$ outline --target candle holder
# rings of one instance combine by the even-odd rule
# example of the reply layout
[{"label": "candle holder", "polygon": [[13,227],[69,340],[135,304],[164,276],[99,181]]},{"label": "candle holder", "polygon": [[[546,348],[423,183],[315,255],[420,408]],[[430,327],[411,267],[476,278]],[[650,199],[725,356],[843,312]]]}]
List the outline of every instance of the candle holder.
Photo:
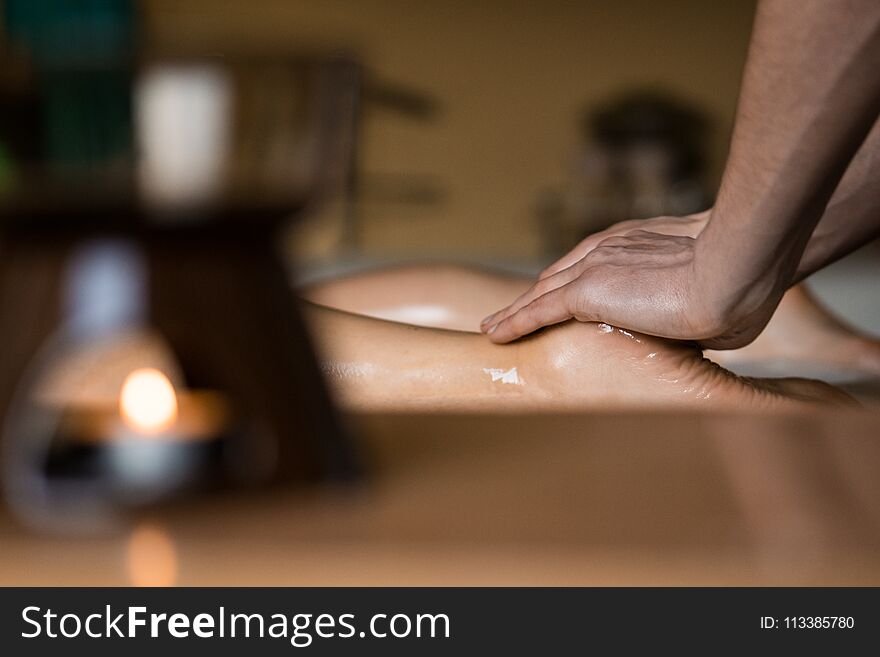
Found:
[{"label": "candle holder", "polygon": [[[49,66],[17,62],[21,73],[0,84],[0,147],[5,158],[0,183],[0,342],[5,353],[0,368],[0,416],[3,420],[0,466],[6,501],[27,521],[50,527],[87,525],[86,519],[104,520],[121,507],[151,503],[197,485],[315,481],[350,477],[356,470],[353,457],[334,413],[289,281],[289,268],[276,249],[278,228],[311,209],[344,181],[351,157],[360,73],[352,58],[278,55],[211,57],[156,53],[133,60],[87,60]],[[131,419],[164,395],[173,401],[173,421],[156,433]],[[72,104],[72,132],[93,138],[82,143],[57,132],[50,103],[62,96]],[[3,116],[30,116],[26,134],[17,134]]]}]

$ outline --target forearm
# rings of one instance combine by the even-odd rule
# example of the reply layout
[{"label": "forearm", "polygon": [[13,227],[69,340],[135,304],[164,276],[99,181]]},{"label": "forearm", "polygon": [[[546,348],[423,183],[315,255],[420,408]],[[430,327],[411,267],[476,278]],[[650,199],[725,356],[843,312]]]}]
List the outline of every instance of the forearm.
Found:
[{"label": "forearm", "polygon": [[745,72],[731,149],[718,197],[707,226],[698,239],[697,260],[722,308],[741,307],[763,303],[768,295],[782,292],[767,286],[787,287],[796,274],[802,254],[834,191],[880,111],[880,4],[873,0],[853,0],[846,2],[763,0],[759,6]]},{"label": "forearm", "polygon": [[837,185],[880,113],[880,3],[875,0],[762,0],[759,6],[743,82],[731,147],[717,201],[703,230],[695,235],[640,228],[609,235],[584,249],[580,259],[546,274],[509,306],[486,318],[480,325],[494,343],[507,343],[543,327],[573,318],[604,323],[667,338],[693,341],[712,349],[734,349],[750,343],[766,325],[787,288],[794,281],[806,247]]},{"label": "forearm", "polygon": [[847,169],[810,239],[799,264],[794,283],[799,282],[814,272],[828,265],[859,247],[880,236],[880,119],[874,125],[869,135]]}]

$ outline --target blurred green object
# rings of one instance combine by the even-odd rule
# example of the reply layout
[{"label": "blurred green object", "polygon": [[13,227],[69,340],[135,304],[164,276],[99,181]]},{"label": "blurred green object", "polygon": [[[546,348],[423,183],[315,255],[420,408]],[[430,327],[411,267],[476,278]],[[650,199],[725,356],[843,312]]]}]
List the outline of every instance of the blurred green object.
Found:
[{"label": "blurred green object", "polygon": [[53,71],[44,73],[42,86],[44,131],[44,156],[49,164],[56,167],[101,168],[117,165],[124,166],[130,154],[132,144],[131,127],[131,81],[129,72],[124,70],[94,70],[90,71]]},{"label": "blurred green object", "polygon": [[135,31],[135,8],[132,0],[7,0],[4,4],[4,21],[9,41],[17,51],[24,54],[34,65],[41,112],[43,157],[50,168],[101,170],[124,164],[131,154],[131,113],[132,61]]},{"label": "blurred green object", "polygon": [[130,53],[134,30],[135,10],[133,0],[4,0],[4,23],[9,41],[15,46],[25,49],[40,65],[69,64],[72,59],[114,58]]}]

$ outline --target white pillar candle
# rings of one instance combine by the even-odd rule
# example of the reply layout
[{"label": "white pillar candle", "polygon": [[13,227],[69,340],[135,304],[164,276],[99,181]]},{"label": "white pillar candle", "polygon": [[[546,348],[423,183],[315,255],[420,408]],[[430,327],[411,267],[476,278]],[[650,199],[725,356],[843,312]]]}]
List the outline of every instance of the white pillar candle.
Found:
[{"label": "white pillar candle", "polygon": [[216,197],[223,185],[230,140],[231,114],[231,91],[229,78],[218,66],[202,65],[168,65],[151,68],[143,74],[137,84],[135,95],[137,129],[139,148],[139,182],[147,202],[174,207],[203,203]]}]

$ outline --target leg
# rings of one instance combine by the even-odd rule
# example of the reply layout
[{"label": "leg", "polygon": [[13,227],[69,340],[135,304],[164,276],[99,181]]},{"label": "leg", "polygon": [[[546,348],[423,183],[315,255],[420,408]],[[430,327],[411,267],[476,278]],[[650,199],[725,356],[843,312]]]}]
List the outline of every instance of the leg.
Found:
[{"label": "leg", "polygon": [[[718,409],[774,409],[794,406],[801,402],[846,402],[849,398],[824,383],[795,379],[743,379],[704,359],[698,349],[683,344],[613,329],[606,325],[573,321],[546,329],[511,345],[494,345],[478,334],[404,325],[306,303],[305,317],[317,346],[321,368],[342,407],[359,410],[439,410],[488,412],[605,409],[624,407],[668,407]],[[104,345],[92,354],[79,355],[62,364],[41,393],[59,403],[85,397],[116,394],[120,377],[125,373],[126,353],[136,354],[140,362],[159,362],[168,357],[161,343],[145,332],[140,338],[130,334],[116,345]]]},{"label": "leg", "polygon": [[600,324],[571,322],[552,327],[511,345],[493,345],[480,335],[406,325],[311,305],[306,315],[313,329],[324,370],[343,405],[362,410],[480,410],[485,411],[608,408],[623,406],[774,409],[805,401],[846,401],[846,396],[825,384],[804,380],[750,380],[739,378],[705,359],[695,347],[631,333]]},{"label": "leg", "polygon": [[302,297],[317,304],[372,317],[414,325],[478,333],[480,321],[487,315],[518,296],[528,287],[529,278],[494,273],[475,268],[451,265],[424,266],[414,265],[396,267],[351,275],[312,285],[300,291]]},{"label": "leg", "polygon": [[[316,303],[378,318],[418,325],[475,332],[480,320],[489,313],[507,304],[528,288],[530,278],[497,274],[477,269],[453,266],[407,266],[354,275],[314,285],[302,291],[304,297]],[[735,351],[708,352],[707,356],[728,367],[760,361],[802,361],[852,369],[871,374],[880,374],[880,340],[861,335],[838,320],[816,302],[805,286],[799,285],[787,292],[767,328],[751,345]]]},{"label": "leg", "polygon": [[798,285],[787,292],[772,319],[760,336],[751,344],[741,349],[730,352],[708,352],[711,358],[726,366],[764,361],[804,361],[863,372],[867,374],[880,375],[880,340],[859,333],[835,317],[818,302],[804,285]]}]

